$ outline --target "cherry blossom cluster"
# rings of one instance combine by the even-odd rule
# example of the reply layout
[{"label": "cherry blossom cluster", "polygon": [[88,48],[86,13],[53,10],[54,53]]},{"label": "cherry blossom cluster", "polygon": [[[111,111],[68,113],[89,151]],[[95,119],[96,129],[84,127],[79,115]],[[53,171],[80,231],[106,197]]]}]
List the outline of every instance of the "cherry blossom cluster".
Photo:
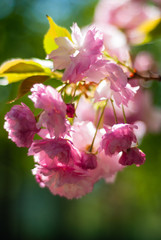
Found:
[{"label": "cherry blossom cluster", "polygon": [[[145,161],[145,155],[138,147],[138,125],[134,123],[128,124],[126,120],[126,115],[124,107],[128,108],[132,103],[139,88],[136,84],[132,86],[129,81],[127,69],[106,58],[104,52],[105,48],[103,40],[103,34],[94,26],[89,27],[83,35],[76,23],[72,27],[72,41],[65,37],[59,37],[54,40],[58,47],[49,54],[47,58],[53,60],[53,71],[58,70],[64,70],[62,80],[62,85],[56,89],[52,87],[41,84],[34,84],[30,91],[29,97],[34,104],[34,108],[38,110],[39,114],[35,116],[31,110],[24,103],[12,107],[10,111],[6,114],[4,128],[8,131],[9,137],[19,147],[28,147],[28,155],[33,155],[36,166],[32,171],[41,187],[48,187],[53,194],[63,196],[69,199],[78,198],[92,191],[94,184],[102,178],[107,182],[113,182],[118,171],[120,171],[126,166],[134,164],[138,166],[142,165]],[[119,121],[116,109],[118,108],[123,117],[124,121]],[[70,96],[70,100],[66,101],[66,95]],[[111,119],[110,124],[107,119]]]}]

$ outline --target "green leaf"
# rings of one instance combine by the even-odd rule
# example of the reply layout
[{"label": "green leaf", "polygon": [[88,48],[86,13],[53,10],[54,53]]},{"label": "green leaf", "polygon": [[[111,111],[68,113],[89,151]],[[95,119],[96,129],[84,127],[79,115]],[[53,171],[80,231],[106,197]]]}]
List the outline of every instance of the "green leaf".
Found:
[{"label": "green leaf", "polygon": [[157,18],[157,19],[148,20],[144,22],[144,23],[139,26],[138,31],[144,34],[145,36],[145,37],[141,44],[144,44],[157,39],[161,37],[161,18]]},{"label": "green leaf", "polygon": [[[48,76],[48,79],[53,74],[50,68],[44,67],[40,64],[32,60],[16,59],[14,59],[3,63],[0,67],[0,78],[6,78],[6,79],[8,82],[8,84],[26,79],[33,76]],[[1,85],[1,81],[0,79],[0,83]]]},{"label": "green leaf", "polygon": [[47,33],[45,34],[44,39],[44,47],[45,51],[47,54],[52,53],[50,52],[58,48],[57,44],[55,42],[55,38],[62,37],[68,37],[71,41],[71,35],[67,29],[63,27],[58,26],[52,19],[51,17],[47,16],[49,23],[50,27]]}]

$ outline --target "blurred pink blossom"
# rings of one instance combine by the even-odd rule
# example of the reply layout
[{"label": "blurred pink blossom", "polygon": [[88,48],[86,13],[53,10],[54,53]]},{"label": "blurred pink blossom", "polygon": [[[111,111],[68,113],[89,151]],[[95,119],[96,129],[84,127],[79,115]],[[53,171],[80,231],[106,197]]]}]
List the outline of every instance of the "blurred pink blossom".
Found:
[{"label": "blurred pink blossom", "polygon": [[135,60],[134,61],[134,67],[137,71],[138,72],[146,72],[153,69],[155,66],[155,62],[151,54],[147,52],[143,51],[144,52],[139,52],[136,56]]},{"label": "blurred pink blossom", "polygon": [[99,23],[109,23],[116,26],[121,29],[126,29],[126,30],[130,29],[134,29],[146,20],[151,18],[155,18],[159,17],[159,11],[156,7],[145,4],[147,3],[143,1],[129,0],[121,0],[123,1],[117,0],[101,0],[98,5],[96,9],[95,16],[95,21]]},{"label": "blurred pink blossom", "polygon": [[155,19],[160,17],[160,12],[158,8],[154,6],[150,5],[148,5],[146,1],[126,0],[101,0],[98,4],[96,8],[95,15],[95,22],[100,25],[105,24],[110,24],[115,26],[122,30],[124,30],[129,41],[135,42],[140,41],[143,37],[144,36],[139,36],[139,32],[136,31],[137,27],[147,20],[151,19]]}]

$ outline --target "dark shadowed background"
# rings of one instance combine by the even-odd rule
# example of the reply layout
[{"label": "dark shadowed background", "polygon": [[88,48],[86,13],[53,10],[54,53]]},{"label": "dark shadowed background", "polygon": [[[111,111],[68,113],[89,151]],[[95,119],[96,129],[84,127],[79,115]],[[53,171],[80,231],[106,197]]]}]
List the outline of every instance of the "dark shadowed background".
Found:
[{"label": "dark shadowed background", "polygon": [[[95,185],[93,192],[78,200],[67,200],[58,196],[53,196],[48,189],[41,189],[31,173],[34,163],[32,157],[27,157],[27,149],[18,148],[15,144],[8,139],[8,135],[3,128],[4,120],[4,116],[14,104],[7,104],[7,102],[15,97],[18,86],[18,82],[7,86],[0,86],[0,199],[0,229],[2,239],[46,239],[61,239],[61,237],[67,239],[130,239],[134,240],[138,239],[155,240],[161,239],[161,132],[146,135],[142,141],[141,148],[147,155],[146,163],[140,167],[132,166],[119,173],[114,184],[108,185],[101,181]],[[77,22],[80,27],[90,24],[92,20],[95,6],[98,0],[0,0],[0,63],[13,58],[45,58],[45,53],[43,49],[43,37],[48,29],[48,22],[46,18],[46,14],[52,17],[57,24],[67,27],[69,29],[73,22]],[[152,53],[158,64],[161,68],[161,39],[150,44],[140,47],[133,48],[133,52],[137,52],[141,50],[146,50]],[[153,94],[154,104],[161,107],[161,83],[155,83],[151,84],[151,90]],[[15,104],[17,104],[23,101],[29,104],[27,97],[25,96]]]}]

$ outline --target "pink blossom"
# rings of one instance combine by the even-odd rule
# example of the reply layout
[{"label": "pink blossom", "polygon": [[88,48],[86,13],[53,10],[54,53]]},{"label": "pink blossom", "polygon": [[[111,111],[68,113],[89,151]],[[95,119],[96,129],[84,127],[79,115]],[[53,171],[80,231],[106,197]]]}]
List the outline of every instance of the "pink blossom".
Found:
[{"label": "pink blossom", "polygon": [[[80,122],[75,122],[72,127],[71,138],[71,140],[76,148],[78,148],[80,152],[86,151],[84,152],[88,151],[93,139],[96,129],[93,123],[88,121],[82,121]],[[93,152],[96,152],[98,147],[99,147],[99,143],[102,135],[101,134],[99,130],[95,140],[93,148],[94,149]]]},{"label": "pink blossom", "polygon": [[[92,178],[87,170],[82,168],[82,160],[80,161],[81,156],[79,152],[73,145],[70,141],[63,139],[47,139],[43,140],[39,140],[34,142],[29,150],[29,155],[34,155],[35,162],[39,163],[32,171],[41,187],[48,187],[53,194],[63,196],[69,199],[75,198],[79,198],[88,193],[92,191],[94,182],[96,181]],[[87,166],[91,168],[91,164]]]},{"label": "pink blossom", "polygon": [[[151,93],[147,90],[144,89],[144,92],[141,88],[135,95],[133,99],[133,101],[129,101],[128,106],[129,107],[123,107],[125,108],[126,118],[128,123],[133,124],[137,121],[142,121],[144,124],[147,132],[156,132],[160,131],[161,127],[161,109],[158,107],[154,106],[152,97]],[[112,108],[109,104],[105,111],[104,120],[104,124],[111,125],[109,126],[113,125],[114,120],[114,116]],[[115,105],[115,109],[117,114],[118,122],[123,122],[123,118],[122,109]],[[106,93],[103,90],[103,86],[102,89],[99,93],[99,96],[97,96],[97,100],[103,96],[106,96],[101,93]],[[140,133],[140,128],[139,131]]]},{"label": "pink blossom", "polygon": [[[106,99],[113,99],[117,105],[119,107],[121,103],[126,106],[127,106],[130,100],[133,100],[134,97],[139,88],[139,86],[133,87],[127,82],[127,77],[125,73],[123,71],[117,64],[109,62],[110,61],[103,61],[104,63],[100,64],[101,60],[94,65],[92,67],[88,72],[87,75],[87,80],[92,81],[100,82],[95,92],[95,100],[98,101]],[[104,79],[106,80],[101,81],[99,80]]]},{"label": "pink blossom", "polygon": [[71,63],[66,69],[64,73],[63,78],[62,80],[65,81],[69,80],[70,83],[75,83],[80,81],[84,78],[87,71],[90,67],[91,66],[91,62],[89,56],[88,56],[83,53],[79,53],[76,57],[71,57]]},{"label": "pink blossom", "polygon": [[115,58],[117,57],[121,62],[125,62],[128,66],[130,64],[130,60],[129,49],[126,37],[124,33],[115,26],[107,23],[102,23],[100,24],[96,22],[94,24],[96,25],[103,34],[104,42],[104,46],[106,50],[111,57]]},{"label": "pink blossom", "polygon": [[35,84],[31,90],[32,94],[28,97],[34,102],[36,108],[40,108],[44,110],[41,114],[39,118],[38,127],[47,127],[50,133],[51,137],[55,136],[57,137],[64,133],[66,130],[66,125],[67,125],[65,117],[66,115],[66,105],[63,101],[61,95],[55,89],[50,86],[46,86],[42,84]]},{"label": "pink blossom", "polygon": [[106,65],[107,77],[110,81],[111,85],[111,89],[117,92],[118,91],[126,86],[127,83],[127,79],[126,75],[121,68],[117,64],[113,63],[109,63],[107,64]]},{"label": "pink blossom", "polygon": [[83,44],[84,38],[80,29],[77,24],[78,23],[73,23],[72,28],[71,26],[72,34],[71,32],[72,40],[73,42],[76,50],[79,50]]},{"label": "pink blossom", "polygon": [[51,137],[57,137],[62,136],[66,131],[68,126],[68,122],[67,124],[64,114],[64,111],[62,114],[62,109],[59,110],[59,112],[55,111],[56,109],[51,110],[53,111],[47,112],[42,112],[39,118],[39,120],[37,124],[37,126],[41,127],[42,126],[47,128],[49,132]]},{"label": "pink blossom", "polygon": [[93,163],[94,158],[96,157],[97,165],[95,168],[91,169],[86,169],[93,180],[95,182],[101,179],[101,178],[106,179],[104,180],[108,182],[113,180],[116,175],[118,171],[122,170],[123,166],[118,162],[120,157],[119,153],[112,156],[107,156],[103,151],[99,152],[97,150],[99,149],[102,137],[105,133],[105,130],[103,129],[98,130],[93,147],[93,152],[98,152],[98,153],[94,155],[95,154],[91,153],[91,160],[87,157],[89,156],[87,152],[88,151],[90,147],[96,130],[95,127],[92,122],[84,121],[86,122],[82,122],[78,123],[78,122],[74,123],[73,127],[72,140],[74,144],[82,153],[86,153],[85,156],[84,160],[86,160],[86,156],[88,160],[88,161]]},{"label": "pink blossom", "polygon": [[103,42],[103,37],[102,33],[92,26],[88,29],[85,35],[83,37],[82,35],[79,28],[75,23],[72,28],[72,38],[73,42],[70,42],[70,40],[66,38],[58,38],[57,37],[56,42],[59,48],[51,52],[52,53],[48,55],[48,58],[53,59],[54,63],[54,69],[63,69],[65,68],[64,76],[63,77],[63,81],[65,81],[69,80],[70,84],[72,82],[77,82],[81,80],[85,77],[86,72],[94,62],[96,62],[101,56],[102,58]]},{"label": "pink blossom", "polygon": [[8,131],[9,135],[9,138],[14,142],[15,142],[18,147],[30,147],[31,144],[34,136],[39,130],[36,126],[36,121],[34,116],[30,109],[23,103],[21,105],[17,105],[13,106],[9,112],[5,115],[5,119],[4,128]]},{"label": "pink blossom", "polygon": [[61,138],[57,138],[55,139],[47,139],[34,141],[29,150],[28,155],[34,155],[35,161],[39,163],[41,165],[49,169],[51,169],[55,167],[61,163],[61,164],[65,166],[68,165],[73,166],[75,163],[80,161],[80,156],[79,152],[68,140]]},{"label": "pink blossom", "polygon": [[[93,154],[92,152],[88,152],[90,146],[94,135],[96,130],[94,126],[91,122],[82,122],[80,123],[76,123],[72,126],[71,139],[73,142],[73,144],[68,140],[61,138],[40,140],[34,141],[29,150],[29,155],[34,155],[35,162],[39,163],[32,171],[41,187],[48,187],[51,192],[55,195],[63,196],[69,199],[75,198],[79,198],[88,193],[92,191],[94,183],[103,177],[108,183],[112,181],[116,175],[116,173],[124,167],[118,162],[120,155],[116,155],[111,157],[106,156],[104,152],[100,152],[97,154]],[[103,135],[104,131],[98,130],[98,134],[96,136],[95,142],[93,146],[93,151],[96,151],[99,147],[102,135]]]},{"label": "pink blossom", "polygon": [[99,101],[100,101],[112,98],[112,92],[110,88],[110,82],[106,80],[102,80],[104,81],[101,81],[97,88],[96,87],[95,95],[94,97],[96,102]]},{"label": "pink blossom", "polygon": [[128,124],[116,124],[110,129],[112,130],[108,130],[104,136],[103,134],[101,145],[101,149],[105,151],[105,154],[110,156],[121,151],[125,151],[129,148],[131,147],[132,142],[136,143],[137,141],[136,137],[134,133],[134,128],[138,128],[136,126]]},{"label": "pink blossom", "polygon": [[59,69],[59,70],[64,69],[69,65],[71,61],[70,57],[75,51],[76,50],[72,42],[66,37],[59,37],[55,39],[55,41],[58,46],[58,48],[57,49],[52,51],[48,56],[47,54],[47,59],[53,59],[54,65],[54,70]]},{"label": "pink blossom", "polygon": [[55,41],[58,46],[58,48],[57,49],[52,51],[48,56],[47,54],[47,59],[53,59],[54,65],[54,70],[59,69],[64,69],[68,67],[70,65],[71,61],[71,57],[77,55],[83,43],[83,37],[81,32],[80,29],[76,23],[75,22],[71,28],[72,32],[71,37],[72,37],[72,41],[71,41],[66,37],[59,37],[55,39]]},{"label": "pink blossom", "polygon": [[48,181],[49,177],[48,175],[49,175],[50,170],[47,170],[49,169],[43,167],[43,166],[36,164],[34,169],[32,169],[32,174],[35,175],[35,178],[38,183],[39,183],[40,187],[43,187],[41,188],[45,187],[45,183]]},{"label": "pink blossom", "polygon": [[87,174],[86,171],[85,171],[80,168],[76,166],[75,167],[71,167],[67,166],[65,167],[60,164],[58,167],[51,170],[49,170],[41,166],[37,165],[35,169],[33,169],[33,173],[36,177],[36,179],[42,187],[48,187],[52,194],[66,197],[68,199],[79,198],[92,191],[94,182],[93,181]]},{"label": "pink blossom", "polygon": [[66,69],[64,73],[63,80],[64,81],[68,80],[71,82],[77,82],[81,80],[85,77],[86,77],[86,73],[91,66],[101,58],[102,58],[103,42],[103,35],[94,27],[90,27],[85,36],[83,44],[79,51],[79,53],[75,56],[71,56],[71,64]]},{"label": "pink blossom", "polygon": [[135,147],[133,148],[131,148],[126,151],[128,152],[123,152],[121,157],[119,161],[119,163],[125,166],[131,165],[134,164],[137,166],[139,166],[143,164],[144,164],[145,160],[145,154],[139,149]]},{"label": "pink blossom", "polygon": [[114,182],[114,181],[116,177],[117,173],[123,169],[123,165],[119,164],[120,154],[116,154],[111,156],[106,155],[103,150],[97,154],[97,167],[93,172],[93,178],[94,176],[96,180],[97,178],[97,181],[103,178],[107,183],[109,183]]},{"label": "pink blossom", "polygon": [[120,66],[112,62],[105,60],[100,59],[92,65],[90,69],[87,71],[86,76],[86,80],[89,81],[99,83],[99,84],[95,92],[95,100],[98,101],[105,99],[111,99],[115,100],[116,106],[120,106],[121,103],[126,106],[127,106],[130,100],[133,100],[135,95],[139,88],[139,86],[132,87],[128,82],[127,76],[126,75]]},{"label": "pink blossom", "polygon": [[28,97],[34,102],[35,108],[40,108],[45,110],[48,111],[52,110],[53,108],[57,110],[56,111],[60,108],[62,108],[64,113],[66,110],[66,106],[62,99],[61,94],[56,91],[58,90],[56,90],[50,86],[46,86],[42,84],[34,84],[32,88],[31,89],[32,94]]},{"label": "pink blossom", "polygon": [[119,90],[121,91],[113,91],[113,97],[115,101],[117,106],[120,106],[121,103],[126,106],[128,106],[128,105],[131,99],[132,100],[134,101],[134,97],[136,94],[139,88],[139,86],[133,87],[128,83],[127,83],[126,87],[121,89]]},{"label": "pink blossom", "polygon": [[126,106],[127,106],[130,100],[133,100],[134,97],[139,88],[139,86],[133,87],[127,82],[127,77],[126,75],[120,67],[114,63],[108,62],[109,61],[104,61],[104,65],[99,64],[98,68],[97,69],[97,64],[93,65],[93,66],[90,70],[87,75],[87,80],[92,80],[98,82],[100,78],[104,79],[105,77],[105,80],[101,81],[98,86],[95,93],[95,100],[98,101],[105,99],[110,99],[110,98],[114,99],[118,107],[121,103]]},{"label": "pink blossom", "polygon": [[79,101],[78,105],[76,109],[76,115],[77,117],[75,118],[75,122],[80,121],[80,122],[83,121],[92,121],[90,122],[94,121],[96,112],[91,101],[90,101],[83,96],[82,96]]},{"label": "pink blossom", "polygon": [[120,66],[115,63],[108,61],[109,60],[100,59],[91,66],[86,75],[88,81],[90,81],[98,83],[105,78],[106,79],[110,81],[110,88],[115,91],[120,91],[121,89],[126,87],[127,83],[127,77],[126,75]]},{"label": "pink blossom", "polygon": [[91,60],[91,62],[95,62],[99,57],[102,57],[102,53],[100,53],[104,50],[103,41],[103,36],[102,32],[99,31],[95,26],[91,26],[88,30],[85,36],[83,44],[81,48],[81,51],[85,53],[85,55],[89,56]]},{"label": "pink blossom", "polygon": [[[33,168],[33,173],[35,176],[38,183],[43,187],[48,187],[53,194],[63,196],[69,199],[75,198],[79,198],[88,193],[92,191],[95,180],[90,175],[87,168],[93,168],[95,163],[94,160],[90,155],[89,159],[89,163],[85,162],[80,153],[78,149],[74,147],[74,145],[68,140],[61,138],[54,139],[47,139],[34,141],[29,150],[29,155],[34,155],[35,162],[39,163],[34,170]],[[85,163],[87,163],[85,169]]]}]

